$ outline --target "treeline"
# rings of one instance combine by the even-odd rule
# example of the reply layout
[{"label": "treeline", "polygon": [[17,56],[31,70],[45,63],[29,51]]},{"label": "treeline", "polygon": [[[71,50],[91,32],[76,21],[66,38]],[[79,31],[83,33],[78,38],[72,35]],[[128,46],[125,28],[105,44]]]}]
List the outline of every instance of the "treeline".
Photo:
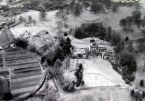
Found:
[{"label": "treeline", "polygon": [[138,28],[145,27],[145,16],[144,18],[140,17],[142,16],[140,11],[138,10],[135,11],[131,13],[133,14],[131,16],[127,16],[127,17],[122,19],[121,21],[120,19],[120,24],[125,31],[131,29],[132,29],[132,28],[135,24]]},{"label": "treeline", "polygon": [[105,28],[102,23],[92,23],[90,24],[84,24],[80,27],[76,29],[74,36],[78,39],[81,39],[89,37],[98,37],[100,39],[111,42],[113,46],[114,45],[117,45],[120,41],[121,43],[121,36],[118,34],[110,27]]},{"label": "treeline", "polygon": [[24,9],[31,10],[38,10],[39,11],[44,10],[48,11],[49,10],[54,10],[64,8],[62,7],[67,5],[64,4],[65,0],[61,1],[63,0],[49,1],[51,0],[30,0],[30,2],[28,2],[24,3]]}]

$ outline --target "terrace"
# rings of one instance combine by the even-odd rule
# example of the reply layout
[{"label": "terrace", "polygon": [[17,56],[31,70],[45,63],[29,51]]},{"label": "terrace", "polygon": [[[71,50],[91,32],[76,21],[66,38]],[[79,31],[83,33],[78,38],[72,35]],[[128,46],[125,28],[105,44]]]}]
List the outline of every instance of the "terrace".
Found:
[{"label": "terrace", "polygon": [[33,91],[38,87],[43,76],[41,66],[38,60],[33,53],[32,53],[28,51],[17,47],[13,48],[12,47],[8,47],[8,48],[2,51],[0,55],[0,70],[3,70],[4,66],[7,71],[8,72],[0,72],[1,75],[2,73],[4,77],[5,76],[4,74],[10,75],[9,76],[10,84],[10,88],[13,95],[15,97],[19,95],[27,93],[31,93]]}]

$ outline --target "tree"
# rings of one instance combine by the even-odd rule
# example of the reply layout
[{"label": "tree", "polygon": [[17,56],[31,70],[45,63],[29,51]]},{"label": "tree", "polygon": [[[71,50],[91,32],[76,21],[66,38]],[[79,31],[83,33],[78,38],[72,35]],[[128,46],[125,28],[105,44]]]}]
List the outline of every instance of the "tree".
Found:
[{"label": "tree", "polygon": [[142,79],[140,82],[140,86],[143,87],[144,87],[144,81]]},{"label": "tree", "polygon": [[117,45],[121,40],[121,36],[117,33],[113,32],[115,33],[112,33],[112,36],[111,41],[112,45]]},{"label": "tree", "polygon": [[65,31],[64,36],[66,37],[68,35]]},{"label": "tree", "polygon": [[130,54],[126,53],[121,53],[120,57],[121,55],[120,60],[120,64],[123,68],[122,67],[123,73],[123,75],[131,75],[136,71],[137,65],[135,58]]},{"label": "tree", "polygon": [[33,20],[34,27],[36,24],[36,20]]},{"label": "tree", "polygon": [[108,9],[112,4],[112,1],[110,0],[103,0],[103,4],[105,4]]},{"label": "tree", "polygon": [[138,46],[138,51],[141,52],[143,52],[145,49],[144,43],[143,42],[139,42],[141,43],[138,43],[137,48]]},{"label": "tree", "polygon": [[145,91],[143,91],[143,99],[145,96]]},{"label": "tree", "polygon": [[46,61],[47,57],[46,56],[42,56],[41,60],[41,64],[42,64]]},{"label": "tree", "polygon": [[142,21],[142,26],[145,27],[145,15]]},{"label": "tree", "polygon": [[112,29],[113,28],[109,27],[107,29],[106,37],[105,35],[105,40],[110,42],[112,38]]},{"label": "tree", "polygon": [[46,15],[47,17],[46,11],[42,9],[42,11],[41,9],[39,14],[40,18],[41,21],[46,20]]},{"label": "tree", "polygon": [[1,5],[3,6],[0,6],[0,10],[3,10],[4,12],[9,10],[10,9],[9,6],[5,5]]},{"label": "tree", "polygon": [[20,16],[19,18],[19,22],[22,23],[26,23],[27,21],[24,17]]},{"label": "tree", "polygon": [[14,1],[12,0],[7,1],[10,3],[11,3]]},{"label": "tree", "polygon": [[81,64],[79,64],[77,71],[75,73],[76,78],[77,78],[76,85],[78,88],[79,86],[84,84],[83,77],[83,65]]},{"label": "tree", "polygon": [[120,26],[125,27],[127,23],[126,19],[121,19],[120,22]]},{"label": "tree", "polygon": [[82,9],[81,5],[77,3],[78,4],[75,4],[73,9],[73,13],[75,16],[79,16],[82,11]]},{"label": "tree", "polygon": [[137,10],[133,12],[132,15],[134,22],[138,27],[139,28],[140,28],[141,22],[141,12],[138,10]]},{"label": "tree", "polygon": [[129,37],[125,37],[125,41],[129,41]]},{"label": "tree", "polygon": [[115,14],[116,13],[118,9],[118,5],[114,4],[116,5],[113,5],[112,10]]},{"label": "tree", "polygon": [[126,17],[126,22],[127,28],[128,26],[130,30],[132,26],[133,18],[131,16],[127,16],[129,17]]},{"label": "tree", "polygon": [[64,46],[64,50],[66,50],[66,53],[69,53],[67,54],[71,53],[71,47],[72,47],[71,43],[71,39],[68,37],[67,38]]},{"label": "tree", "polygon": [[83,32],[81,28],[77,28],[74,35],[75,38],[80,39],[86,38],[90,36],[89,34]]},{"label": "tree", "polygon": [[55,72],[55,76],[59,76],[58,77],[62,75],[62,72],[60,67],[62,66],[62,63],[60,59],[57,59],[55,62],[54,66],[53,67],[53,68]]},{"label": "tree", "polygon": [[91,11],[95,13],[98,13],[103,10],[103,5],[100,3],[93,3],[91,7]]},{"label": "tree", "polygon": [[133,50],[133,44],[134,43],[130,42],[128,44],[128,52],[132,52]]},{"label": "tree", "polygon": [[115,47],[115,53],[121,53],[124,48],[124,41],[120,41]]},{"label": "tree", "polygon": [[31,16],[28,16],[28,22],[31,24],[33,20]]}]

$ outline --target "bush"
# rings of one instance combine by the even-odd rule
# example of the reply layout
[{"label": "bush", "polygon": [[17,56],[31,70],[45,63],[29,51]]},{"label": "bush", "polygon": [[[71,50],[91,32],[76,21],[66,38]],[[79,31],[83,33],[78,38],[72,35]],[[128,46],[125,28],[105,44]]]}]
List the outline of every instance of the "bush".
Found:
[{"label": "bush", "polygon": [[144,87],[144,81],[142,79],[140,82],[140,86],[143,87]]},{"label": "bush", "polygon": [[24,39],[18,38],[14,40],[14,44],[19,47],[26,49],[28,46],[28,41]]},{"label": "bush", "polygon": [[37,52],[37,50],[35,46],[30,46],[29,45],[28,50],[32,52]]}]

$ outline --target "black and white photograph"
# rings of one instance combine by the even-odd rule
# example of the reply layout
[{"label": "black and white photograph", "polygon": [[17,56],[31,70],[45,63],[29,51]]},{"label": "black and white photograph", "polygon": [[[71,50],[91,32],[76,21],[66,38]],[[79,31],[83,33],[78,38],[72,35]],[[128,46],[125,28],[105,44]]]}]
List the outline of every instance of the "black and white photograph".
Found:
[{"label": "black and white photograph", "polygon": [[145,101],[145,0],[0,0],[0,101]]}]

